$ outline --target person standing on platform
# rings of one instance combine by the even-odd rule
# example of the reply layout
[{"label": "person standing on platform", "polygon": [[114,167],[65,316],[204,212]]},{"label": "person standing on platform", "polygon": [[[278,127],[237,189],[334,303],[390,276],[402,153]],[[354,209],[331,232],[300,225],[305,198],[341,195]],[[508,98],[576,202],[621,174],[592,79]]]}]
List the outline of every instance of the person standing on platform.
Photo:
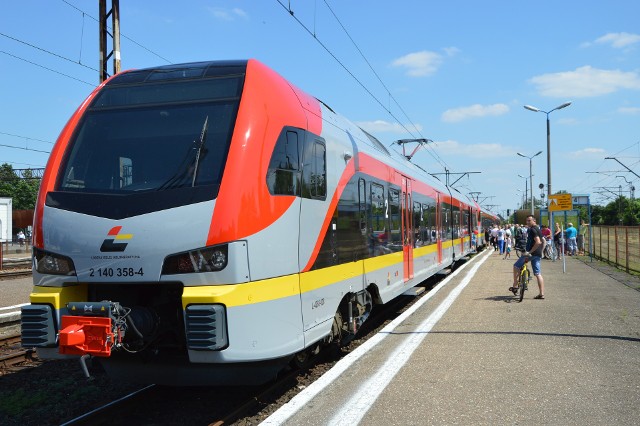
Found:
[{"label": "person standing on platform", "polygon": [[586,235],[588,231],[588,227],[589,225],[583,220],[581,226],[580,224],[579,232],[577,237],[578,253],[580,255],[584,255],[585,253],[585,247]]},{"label": "person standing on platform", "polygon": [[499,250],[500,255],[504,254],[505,230],[504,232],[503,226],[498,227],[497,235],[497,239]]},{"label": "person standing on platform", "polygon": [[558,222],[555,223],[555,228],[553,237],[553,241],[555,245],[556,248],[557,258],[562,254],[564,254],[562,250],[562,231]]},{"label": "person standing on platform", "polygon": [[570,221],[568,227],[565,231],[568,247],[570,257],[571,256],[575,256],[577,252],[577,230]]},{"label": "person standing on platform", "polygon": [[512,249],[512,238],[510,234],[507,234],[506,238],[505,236],[505,255],[503,259],[505,259],[510,258],[510,254]]}]

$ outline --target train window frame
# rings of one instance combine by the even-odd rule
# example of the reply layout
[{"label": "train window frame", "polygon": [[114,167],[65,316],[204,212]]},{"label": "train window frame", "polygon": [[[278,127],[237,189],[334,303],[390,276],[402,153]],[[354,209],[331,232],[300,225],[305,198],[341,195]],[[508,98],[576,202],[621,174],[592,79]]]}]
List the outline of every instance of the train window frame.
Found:
[{"label": "train window frame", "polygon": [[358,178],[358,195],[360,227],[361,232],[364,234],[367,232],[367,213],[366,190],[366,181],[362,178]]},{"label": "train window frame", "polygon": [[308,132],[307,136],[304,140],[304,145],[302,161],[301,197],[304,198],[319,200],[323,201],[326,200],[327,188],[326,146],[325,139]]},{"label": "train window frame", "polygon": [[[385,195],[384,186],[380,184],[375,182],[371,182],[370,187],[370,200],[371,228],[372,232],[382,232],[386,231],[387,226],[386,221],[387,217],[386,206],[386,200]],[[374,216],[374,209],[379,208],[384,214],[381,220],[375,220]],[[381,227],[374,225],[378,225],[382,223],[382,229],[378,229]],[[374,196],[374,191],[375,193],[375,199]]]},{"label": "train window frame", "polygon": [[422,232],[424,229],[422,213],[422,206],[421,202],[415,199],[419,197],[414,197],[413,205],[412,209],[413,221],[414,247],[425,245],[424,237]]},{"label": "train window frame", "polygon": [[[390,237],[390,243],[394,244],[402,244],[402,224],[401,193],[400,189],[390,186],[387,193],[388,201],[388,230]],[[394,220],[394,215],[398,217]],[[397,228],[393,229],[395,225]]]},{"label": "train window frame", "polygon": [[[271,156],[267,172],[266,179],[267,186],[271,195],[278,196],[299,196],[301,183],[301,141],[304,137],[304,130],[292,127],[284,127],[278,137]],[[295,157],[292,162],[290,155]]]}]

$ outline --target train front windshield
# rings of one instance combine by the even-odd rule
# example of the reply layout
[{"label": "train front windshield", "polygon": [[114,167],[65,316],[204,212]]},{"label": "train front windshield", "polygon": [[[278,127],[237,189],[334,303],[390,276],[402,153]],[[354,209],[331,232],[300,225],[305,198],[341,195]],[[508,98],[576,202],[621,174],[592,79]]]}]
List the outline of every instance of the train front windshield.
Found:
[{"label": "train front windshield", "polygon": [[108,85],[97,95],[76,130],[65,155],[62,171],[58,178],[57,192],[80,194],[126,195],[154,192],[157,196],[160,192],[191,191],[208,187],[212,199],[220,184],[238,108],[243,77],[237,76],[132,84]]}]

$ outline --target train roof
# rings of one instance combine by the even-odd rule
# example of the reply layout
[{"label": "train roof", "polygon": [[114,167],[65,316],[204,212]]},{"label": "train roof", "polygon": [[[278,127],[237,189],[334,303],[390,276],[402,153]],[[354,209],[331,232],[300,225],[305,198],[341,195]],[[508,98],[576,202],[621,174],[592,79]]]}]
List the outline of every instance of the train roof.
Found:
[{"label": "train roof", "polygon": [[[129,84],[151,83],[175,80],[194,80],[226,75],[246,74],[248,62],[255,59],[246,59],[242,60],[226,60],[206,61],[166,65],[141,69],[129,70],[116,75],[106,82],[105,86],[113,86]],[[334,116],[337,122],[331,124],[346,128],[357,129],[361,134],[360,138],[354,134],[359,150],[366,153],[391,166],[400,172],[415,179],[423,181],[442,193],[448,193],[467,204],[480,208],[473,200],[453,187],[448,188],[443,182],[419,166],[410,161],[403,155],[395,150],[388,147],[377,138],[337,112],[324,102],[314,97]],[[292,87],[296,86],[289,82]],[[306,93],[302,90],[296,87],[300,91]]]},{"label": "train roof", "polygon": [[106,83],[107,86],[115,85],[167,81],[171,80],[196,79],[225,75],[242,74],[246,72],[248,60],[224,60],[220,61],[214,61],[196,62],[180,64],[174,64],[148,68],[125,71],[115,76]]}]

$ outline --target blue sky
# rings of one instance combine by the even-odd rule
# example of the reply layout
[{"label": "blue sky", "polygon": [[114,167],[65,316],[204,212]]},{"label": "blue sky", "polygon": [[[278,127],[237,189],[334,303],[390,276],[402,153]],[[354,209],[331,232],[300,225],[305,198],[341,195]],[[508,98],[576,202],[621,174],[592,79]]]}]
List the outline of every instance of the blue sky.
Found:
[{"label": "blue sky", "polygon": [[[204,60],[257,58],[294,83],[377,136],[385,145],[402,138],[421,137],[433,140],[432,150],[418,151],[413,160],[432,173],[473,171],[482,173],[465,176],[455,186],[462,192],[478,191],[485,204],[494,204],[496,213],[517,207],[526,182],[517,175],[529,175],[529,160],[518,156],[544,152],[533,159],[534,193],[539,196],[538,183],[547,183],[546,115],[523,109],[526,104],[548,111],[570,100],[572,106],[551,113],[552,190],[592,194],[592,203],[607,203],[612,191],[640,184],[638,178],[609,157],[614,157],[640,175],[640,2],[634,0],[512,1],[340,0],[219,0],[161,1],[121,0],[122,69]],[[25,0],[3,3],[0,19],[0,160],[18,168],[45,166],[48,152],[65,123],[98,81],[98,0]]]}]

